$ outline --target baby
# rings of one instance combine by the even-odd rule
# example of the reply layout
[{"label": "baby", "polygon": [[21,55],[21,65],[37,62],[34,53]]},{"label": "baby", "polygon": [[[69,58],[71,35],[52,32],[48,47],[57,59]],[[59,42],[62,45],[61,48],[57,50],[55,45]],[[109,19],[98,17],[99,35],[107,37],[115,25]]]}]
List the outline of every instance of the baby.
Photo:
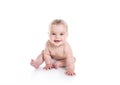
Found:
[{"label": "baby", "polygon": [[73,55],[71,47],[67,41],[66,41],[68,34],[68,28],[66,23],[64,23],[66,22],[60,19],[56,19],[50,24],[49,33],[49,39],[46,43],[45,49],[41,52],[41,53],[36,59],[36,60],[31,59],[31,63],[30,64],[37,69],[44,61],[46,66],[43,68],[47,70],[48,69],[54,68],[56,69],[60,67],[65,67],[66,71],[65,73],[70,76],[76,75],[75,74],[74,70],[75,66],[74,65],[75,61],[75,57]]}]

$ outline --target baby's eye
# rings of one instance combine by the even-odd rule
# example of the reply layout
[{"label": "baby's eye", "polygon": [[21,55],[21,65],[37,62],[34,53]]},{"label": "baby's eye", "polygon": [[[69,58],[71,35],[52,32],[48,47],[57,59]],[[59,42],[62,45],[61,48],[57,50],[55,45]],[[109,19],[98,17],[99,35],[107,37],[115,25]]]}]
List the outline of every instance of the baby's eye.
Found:
[{"label": "baby's eye", "polygon": [[57,35],[54,33],[52,33],[52,35]]},{"label": "baby's eye", "polygon": [[60,35],[65,35],[62,33],[60,33]]}]

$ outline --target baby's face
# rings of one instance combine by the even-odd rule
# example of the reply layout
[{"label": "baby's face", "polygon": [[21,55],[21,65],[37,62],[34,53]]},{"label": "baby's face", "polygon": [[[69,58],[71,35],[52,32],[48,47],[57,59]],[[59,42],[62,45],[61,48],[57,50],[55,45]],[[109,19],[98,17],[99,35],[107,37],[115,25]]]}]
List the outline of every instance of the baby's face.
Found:
[{"label": "baby's face", "polygon": [[66,41],[67,35],[67,30],[65,26],[63,25],[52,25],[51,29],[50,30],[50,42],[55,45],[58,46],[62,44]]}]

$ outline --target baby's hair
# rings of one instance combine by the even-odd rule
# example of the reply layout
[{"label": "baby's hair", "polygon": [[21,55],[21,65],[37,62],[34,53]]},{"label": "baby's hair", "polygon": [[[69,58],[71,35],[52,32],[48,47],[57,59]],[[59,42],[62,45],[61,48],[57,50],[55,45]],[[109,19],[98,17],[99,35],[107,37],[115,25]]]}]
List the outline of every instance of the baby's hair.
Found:
[{"label": "baby's hair", "polygon": [[68,27],[66,22],[64,20],[60,19],[56,19],[52,21],[50,25],[50,29],[52,26],[53,25],[64,25],[65,26],[67,31],[68,31]]}]

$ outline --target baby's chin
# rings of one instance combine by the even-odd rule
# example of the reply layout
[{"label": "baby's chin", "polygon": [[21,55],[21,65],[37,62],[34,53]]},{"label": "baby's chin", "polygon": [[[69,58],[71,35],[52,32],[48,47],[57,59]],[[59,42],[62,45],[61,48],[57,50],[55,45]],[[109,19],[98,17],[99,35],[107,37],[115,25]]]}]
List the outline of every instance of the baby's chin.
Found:
[{"label": "baby's chin", "polygon": [[61,46],[62,44],[63,43],[59,44],[53,44],[56,46]]},{"label": "baby's chin", "polygon": [[62,45],[64,43],[62,42],[57,43],[55,42],[51,42],[53,45],[58,46]]},{"label": "baby's chin", "polygon": [[63,44],[64,43],[52,43],[56,46],[59,46]]}]

